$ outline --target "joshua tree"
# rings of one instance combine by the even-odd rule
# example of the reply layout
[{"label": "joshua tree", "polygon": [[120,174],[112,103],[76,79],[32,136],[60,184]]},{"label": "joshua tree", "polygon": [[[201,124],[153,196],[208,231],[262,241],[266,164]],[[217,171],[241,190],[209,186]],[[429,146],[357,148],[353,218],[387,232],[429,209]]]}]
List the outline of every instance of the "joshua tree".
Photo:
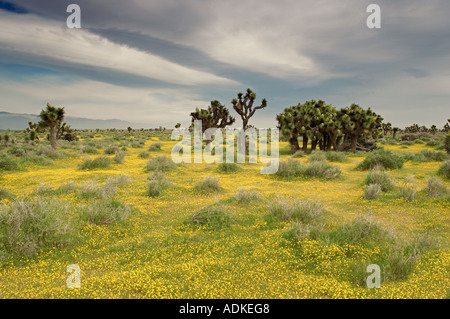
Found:
[{"label": "joshua tree", "polygon": [[382,123],[382,128],[384,136],[385,136],[392,130],[392,126],[390,122],[386,123]]},{"label": "joshua tree", "polygon": [[47,103],[47,108],[41,111],[40,116],[41,120],[38,125],[47,127],[50,129],[49,140],[50,138],[51,147],[56,150],[57,145],[56,143],[57,139],[57,135],[58,129],[63,121],[65,112],[63,108],[57,108],[50,105],[50,103]]},{"label": "joshua tree", "polygon": [[432,135],[435,135],[437,131],[437,127],[436,125],[432,125],[429,130]]},{"label": "joshua tree", "polygon": [[36,132],[33,128],[31,131],[30,129],[29,136],[30,140],[33,141],[37,139],[38,139]]},{"label": "joshua tree", "polygon": [[127,129],[130,134],[133,129],[132,128],[132,127],[129,126]]},{"label": "joshua tree", "polygon": [[341,124],[338,118],[338,112],[335,108],[321,100],[306,101],[304,104],[299,103],[297,106],[292,106],[286,109],[281,114],[277,115],[278,127],[281,131],[282,135],[289,139],[291,146],[291,153],[300,149],[298,142],[298,137],[302,136],[303,143],[302,148],[303,152],[307,150],[308,141],[311,140],[311,149],[315,150],[318,144],[321,150],[330,150],[332,146],[336,151],[341,135],[342,137]]},{"label": "joshua tree", "polygon": [[342,123],[343,128],[343,132],[345,136],[345,140],[349,141],[350,145],[350,149],[354,152],[356,151],[357,145],[359,139],[363,140],[368,137],[374,135],[381,127],[381,122],[384,119],[375,113],[369,108],[366,110],[362,109],[359,105],[353,104],[350,106],[340,110],[340,116]]},{"label": "joshua tree", "polygon": [[444,125],[443,130],[446,132],[450,131],[450,126],[449,122],[450,124],[450,119],[446,120],[449,121]]},{"label": "joshua tree", "polygon": [[393,131],[393,139],[397,138],[396,137],[396,135],[399,130],[399,128],[398,127],[394,127],[392,131]]},{"label": "joshua tree", "polygon": [[[339,151],[350,149],[356,151],[358,143],[367,144],[365,140],[370,137],[373,137],[379,134],[379,130],[383,119],[369,109],[365,110],[354,104],[350,107],[344,109],[338,110],[330,105],[325,104],[322,100],[313,100],[284,109],[283,113],[277,115],[278,127],[284,137],[288,138],[291,145],[291,151],[294,152],[299,149],[298,140],[299,135],[303,137],[303,151],[307,150],[308,140],[311,140],[311,150],[315,150],[318,145],[321,150],[330,150],[332,146],[334,150]],[[358,146],[362,149],[368,149],[372,146]]]},{"label": "joshua tree", "polygon": [[[278,128],[283,136],[288,139],[291,146],[291,152],[294,153],[300,149],[298,142],[299,133],[297,129],[297,121],[298,119],[296,107],[292,106],[285,109],[283,113],[276,115],[276,119],[278,122]],[[306,142],[307,144],[307,139]]]},{"label": "joshua tree", "polygon": [[177,123],[175,126],[175,128],[180,128],[181,124],[182,123]]},{"label": "joshua tree", "polygon": [[190,115],[192,118],[192,123],[196,120],[202,120],[202,132],[204,132],[210,128],[223,128],[234,123],[235,119],[229,115],[229,112],[227,108],[218,101],[216,100],[211,102],[207,109],[200,109],[196,108],[196,111],[191,113]]},{"label": "joshua tree", "polygon": [[63,123],[58,125],[57,132],[57,139],[63,139],[68,141],[72,141],[75,140],[75,137],[71,128],[66,122]]},{"label": "joshua tree", "polygon": [[450,132],[448,132],[445,138],[444,147],[447,153],[450,154]]},{"label": "joshua tree", "polygon": [[246,94],[238,93],[238,98],[231,101],[234,109],[240,116],[243,122],[243,130],[245,131],[248,125],[249,119],[255,114],[256,110],[265,108],[267,105],[267,101],[264,97],[261,102],[261,105],[257,106],[253,106],[256,95],[250,88],[248,88]]},{"label": "joshua tree", "polygon": [[[212,128],[224,128],[229,125],[232,125],[235,121],[235,119],[229,115],[228,109],[218,101],[216,100],[210,102],[210,106],[206,109],[202,109],[196,108],[196,111],[191,113],[190,115],[192,118],[192,125],[195,120],[202,120],[202,133],[204,133],[207,129]],[[206,140],[207,148],[212,140]]]}]

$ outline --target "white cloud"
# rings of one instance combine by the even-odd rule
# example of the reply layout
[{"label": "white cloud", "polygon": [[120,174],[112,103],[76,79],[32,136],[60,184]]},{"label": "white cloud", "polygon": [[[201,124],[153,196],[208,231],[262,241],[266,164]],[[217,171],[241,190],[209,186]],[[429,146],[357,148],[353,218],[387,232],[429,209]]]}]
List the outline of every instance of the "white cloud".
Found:
[{"label": "white cloud", "polygon": [[197,107],[205,107],[210,103],[184,89],[132,88],[119,86],[90,80],[72,82],[62,81],[59,77],[45,76],[35,78],[28,81],[19,83],[0,79],[0,96],[2,96],[2,110],[10,112],[23,112],[37,114],[49,102],[53,105],[64,107],[68,116],[98,119],[109,119],[114,118],[139,123],[146,123],[153,128],[160,125],[169,127],[177,122],[181,122],[185,125],[189,125],[189,114]]},{"label": "white cloud", "polygon": [[65,25],[65,21],[61,23],[31,15],[19,15],[0,12],[0,43],[2,50],[20,53],[26,53],[39,57],[43,57],[63,62],[79,64],[92,67],[109,69],[164,81],[174,84],[190,85],[203,84],[237,84],[234,81],[208,73],[196,70],[171,62],[153,54],[117,44],[83,29],[68,29]]},{"label": "white cloud", "polygon": [[[426,2],[415,0],[378,0],[382,13],[382,29],[370,31],[366,26],[366,7],[372,1],[348,0],[266,0],[197,0],[132,0],[125,2],[118,0],[99,2],[79,0],[82,11],[83,27],[121,33],[114,40],[127,43],[128,38],[121,41],[120,36],[135,33],[161,39],[165,42],[199,51],[209,56],[203,64],[196,61],[188,65],[201,64],[202,70],[216,70],[241,78],[246,87],[251,87],[270,101],[267,111],[259,113],[255,122],[267,115],[267,121],[288,105],[311,98],[321,98],[339,107],[355,102],[365,107],[371,106],[389,121],[404,125],[422,121],[435,124],[442,118],[448,118],[450,60],[448,0],[430,0]],[[175,83],[212,83],[215,91],[225,97],[237,87],[219,85],[223,79],[210,74],[197,77],[196,71],[175,64],[175,73],[165,72],[166,60],[138,50],[110,42],[89,32],[72,32],[64,28],[66,14],[64,5],[50,0],[31,1],[17,0],[16,2],[53,20],[33,18],[40,23],[28,23],[27,29],[44,31],[44,35],[23,36],[16,46],[27,52],[37,46],[37,54],[50,54],[51,58],[72,61],[94,67],[105,67],[120,71],[124,69],[138,75],[164,77]],[[93,103],[77,100],[77,108],[96,109],[96,98],[105,110],[108,103],[121,116],[129,116],[114,102],[114,98],[128,106],[127,101],[140,105],[144,111],[133,107],[133,113],[145,115],[148,110],[161,118],[168,117],[145,103],[150,103],[179,112],[181,120],[194,107],[207,106],[207,102],[198,103],[194,101],[215,99],[200,84],[192,89],[204,93],[204,97],[194,96],[186,91],[172,92],[177,95],[171,99],[169,92],[153,93],[137,90],[101,87],[91,83],[98,93],[90,91],[86,84],[75,88],[88,91]],[[14,20],[5,21],[0,15],[0,52],[15,39],[4,42],[5,30],[13,34],[20,30],[19,18],[31,17],[14,15]],[[58,36],[61,45],[69,49],[60,48],[46,38],[52,39],[52,34],[66,34],[81,47],[75,47]],[[186,100],[187,109],[176,108]],[[183,64],[184,57],[177,56],[178,63]],[[19,105],[19,97],[9,105]],[[261,73],[245,75],[246,70]],[[103,92],[112,96],[103,100]],[[226,71],[226,64],[236,67]],[[48,44],[49,48],[42,45],[41,40]],[[70,55],[77,50],[81,55]],[[186,56],[186,64],[192,62]],[[26,64],[18,57],[18,63]],[[216,66],[214,60],[222,62]],[[64,92],[67,98],[71,92]]]}]

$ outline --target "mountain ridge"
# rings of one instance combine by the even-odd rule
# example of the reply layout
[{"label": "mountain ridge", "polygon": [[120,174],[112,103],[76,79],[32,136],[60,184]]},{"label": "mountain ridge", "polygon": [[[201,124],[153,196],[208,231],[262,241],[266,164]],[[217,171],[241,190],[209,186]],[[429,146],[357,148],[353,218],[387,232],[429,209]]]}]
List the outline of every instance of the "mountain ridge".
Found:
[{"label": "mountain ridge", "polygon": [[[119,129],[125,129],[130,126],[135,129],[142,128],[151,128],[146,124],[129,122],[118,119],[91,119],[87,118],[66,116],[64,121],[74,129],[110,129],[114,128]],[[25,130],[28,126],[28,122],[37,122],[40,120],[39,115],[35,114],[19,113],[13,113],[4,111],[0,111],[0,130]]]}]

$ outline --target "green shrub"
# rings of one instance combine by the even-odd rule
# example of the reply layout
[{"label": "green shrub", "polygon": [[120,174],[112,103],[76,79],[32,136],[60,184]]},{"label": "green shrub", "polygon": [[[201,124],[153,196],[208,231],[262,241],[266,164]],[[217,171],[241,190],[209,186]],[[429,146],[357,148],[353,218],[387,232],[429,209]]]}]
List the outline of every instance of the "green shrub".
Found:
[{"label": "green shrub", "polygon": [[78,195],[82,198],[88,200],[88,199],[97,198],[101,198],[102,196],[106,194],[106,193],[100,191],[100,189],[97,184],[97,182],[84,181],[81,185],[78,186]]},{"label": "green shrub", "polygon": [[193,215],[192,219],[192,223],[200,225],[205,225],[212,229],[219,229],[230,226],[232,220],[231,215],[226,207],[222,206],[209,206],[198,211]]},{"label": "green shrub", "polygon": [[279,176],[284,177],[295,177],[300,176],[302,175],[304,171],[304,167],[302,163],[298,160],[295,160],[290,158],[286,161],[280,161],[278,170],[276,174]]},{"label": "green shrub", "polygon": [[69,180],[58,188],[55,192],[55,193],[62,194],[66,194],[76,192],[78,189],[78,187],[73,180]]},{"label": "green shrub", "polygon": [[163,190],[167,188],[170,184],[170,183],[166,177],[163,173],[159,171],[156,171],[152,173],[152,174],[149,178],[150,182],[148,183],[147,190],[147,195],[151,197],[154,197],[159,196],[162,194]]},{"label": "green shrub", "polygon": [[425,190],[429,196],[433,197],[438,196],[444,196],[448,194],[448,192],[447,187],[443,184],[439,178],[435,177],[429,177],[427,181],[427,185],[425,189]]},{"label": "green shrub", "polygon": [[[394,240],[388,248],[384,242],[385,247],[383,251],[373,262],[380,266],[382,270],[381,283],[389,282],[406,279],[412,272],[423,251],[414,243],[407,245],[400,243]],[[350,280],[362,288],[366,285],[367,274],[366,269],[368,262],[364,261],[351,266]]]},{"label": "green shrub", "polygon": [[417,190],[417,187],[415,183],[414,176],[410,175],[404,179],[404,180],[400,186],[399,185],[400,192],[403,198],[409,201],[414,201]]},{"label": "green shrub", "polygon": [[323,234],[323,225],[317,225],[305,224],[301,222],[297,221],[291,224],[288,228],[282,235],[284,239],[292,241],[302,241],[306,239],[317,240],[321,238]]},{"label": "green shrub", "polygon": [[122,151],[118,150],[115,155],[114,158],[114,162],[116,162],[118,164],[123,164],[125,160],[125,153]]},{"label": "green shrub", "polygon": [[416,139],[414,142],[416,143],[414,144],[424,144],[424,141],[420,139]]},{"label": "green shrub", "polygon": [[405,163],[407,161],[421,162],[425,162],[426,160],[426,158],[422,155],[424,154],[418,153],[405,152],[400,155]]},{"label": "green shrub", "polygon": [[348,160],[347,156],[344,153],[340,152],[332,151],[329,151],[325,152],[326,159],[331,162],[340,162],[344,163],[348,161]]},{"label": "green shrub", "polygon": [[94,224],[98,225],[111,224],[124,221],[128,218],[131,211],[131,207],[115,199],[111,198],[101,198],[103,199],[93,200],[87,205],[82,206],[80,215],[83,221]]},{"label": "green shrub", "polygon": [[234,197],[238,202],[243,203],[248,203],[261,200],[262,198],[261,194],[257,191],[253,190],[249,190],[242,187],[243,188],[238,189],[235,194]]},{"label": "green shrub", "polygon": [[36,152],[36,155],[41,156],[45,156],[52,159],[60,159],[65,157],[65,153],[61,151],[54,150],[52,147],[48,146],[47,147],[41,146],[41,148],[40,146]]},{"label": "green shrub", "polygon": [[150,154],[148,152],[144,151],[140,152],[138,155],[138,157],[141,158],[145,159],[150,157]]},{"label": "green shrub", "polygon": [[235,172],[239,170],[239,166],[235,163],[230,163],[222,162],[224,163],[220,163],[217,168],[218,171],[226,173]]},{"label": "green shrub", "polygon": [[74,214],[74,208],[68,204],[56,199],[47,200],[40,198],[28,199],[18,200],[14,202],[9,206],[4,206],[0,207],[0,243],[1,249],[11,254],[29,256],[34,254],[41,249],[58,248],[62,248],[67,246],[74,241],[77,236],[76,223],[72,217]]},{"label": "green shrub", "polygon": [[222,188],[217,177],[209,176],[205,176],[202,180],[198,182],[194,188],[199,191],[201,192],[208,193],[218,192],[222,190]]},{"label": "green shrub", "polygon": [[381,166],[385,169],[391,169],[389,170],[401,168],[403,167],[403,159],[399,156],[395,154],[389,150],[381,149],[372,152],[368,154],[364,160],[357,166],[358,169],[363,170],[368,170],[372,169],[377,166]]},{"label": "green shrub", "polygon": [[84,170],[88,170],[106,168],[111,164],[111,159],[107,157],[101,156],[102,157],[97,157],[94,159],[86,159],[81,163],[78,165],[79,169]]},{"label": "green shrub", "polygon": [[149,151],[154,151],[161,150],[161,149],[163,145],[161,142],[154,142],[156,143],[152,143],[149,148]]},{"label": "green shrub", "polygon": [[443,161],[447,159],[448,159],[448,157],[446,153],[441,151],[433,151],[427,150],[423,150],[418,154],[416,154],[417,158],[418,159],[413,159],[413,161],[423,162],[424,161]]},{"label": "green shrub", "polygon": [[296,177],[300,176],[330,179],[333,179],[340,176],[341,172],[339,166],[334,166],[330,164],[325,161],[314,161],[310,162],[306,167],[298,160],[290,158],[286,161],[280,161],[278,170],[276,174],[282,177]]},{"label": "green shrub", "polygon": [[315,151],[309,156],[308,160],[310,163],[319,161],[323,161],[327,160],[327,158],[324,152],[320,151]]},{"label": "green shrub", "polygon": [[131,145],[132,148],[142,148],[143,146],[143,144],[139,142],[132,142]]},{"label": "green shrub", "polygon": [[19,164],[18,160],[14,157],[9,156],[3,153],[0,153],[0,170],[5,171],[14,171],[19,170],[20,167]]},{"label": "green shrub", "polygon": [[438,175],[440,175],[447,178],[450,178],[450,160],[445,160],[440,166],[438,170]]},{"label": "green shrub", "polygon": [[170,159],[166,156],[162,155],[154,158],[147,162],[146,166],[146,170],[149,171],[167,171],[172,169],[176,167],[176,164]]},{"label": "green shrub", "polygon": [[120,174],[116,176],[112,176],[108,177],[103,185],[99,186],[97,182],[86,181],[80,185],[75,185],[76,191],[78,195],[82,198],[87,200],[92,199],[106,199],[111,198],[117,193],[117,189],[125,186],[130,183],[130,177],[127,175]]},{"label": "green shrub", "polygon": [[116,193],[117,192],[117,188],[115,184],[107,181],[106,183],[100,186],[95,182],[86,182],[80,186],[79,192],[81,197],[85,199],[89,199],[93,198],[102,199],[112,198]]},{"label": "green shrub", "polygon": [[374,184],[378,184],[383,192],[391,191],[394,187],[392,180],[392,176],[389,173],[379,169],[372,169],[367,176],[365,180],[365,184],[368,185]]},{"label": "green shrub", "polygon": [[442,144],[442,142],[436,139],[433,139],[429,141],[426,144],[427,146],[434,147]]},{"label": "green shrub", "polygon": [[12,200],[14,197],[14,195],[8,190],[2,187],[0,187],[0,201],[4,199]]},{"label": "green shrub", "polygon": [[82,153],[87,154],[99,154],[99,151],[94,147],[90,146],[86,146],[81,149],[81,151]]},{"label": "green shrub", "polygon": [[349,222],[344,223],[331,231],[328,235],[328,242],[340,245],[348,244],[352,245],[357,244],[361,245],[362,244],[379,245],[383,243],[391,242],[393,239],[392,233],[376,221],[373,221],[371,217],[366,215],[359,215]]},{"label": "green shrub", "polygon": [[290,157],[295,158],[300,158],[305,156],[305,152],[301,151],[303,150],[299,150],[297,151]]},{"label": "green shrub", "polygon": [[287,221],[292,220],[301,222],[305,224],[315,222],[319,220],[325,215],[325,211],[321,203],[315,200],[295,200],[293,201],[282,197],[278,197],[270,203],[269,208],[269,212],[274,216],[282,220]]},{"label": "green shrub", "polygon": [[108,155],[112,155],[116,154],[119,150],[119,148],[115,145],[111,145],[109,146],[105,149],[104,150],[104,154]]},{"label": "green shrub", "polygon": [[123,174],[119,174],[117,175],[108,177],[103,187],[123,187],[127,185],[131,182],[130,176],[128,175]]},{"label": "green shrub", "polygon": [[12,156],[19,157],[23,157],[26,153],[26,151],[24,149],[17,146],[13,146],[7,150],[7,153]]},{"label": "green shrub", "polygon": [[411,249],[408,247],[403,247],[399,245],[396,245],[390,249],[388,254],[384,258],[383,262],[380,266],[383,270],[383,282],[402,280],[406,278],[411,273],[421,254],[415,248]]},{"label": "green shrub", "polygon": [[303,172],[303,175],[308,177],[312,177],[329,179],[333,179],[339,177],[341,173],[340,169],[338,166],[334,166],[324,161],[316,161],[309,163],[305,168]]},{"label": "green shrub", "polygon": [[28,164],[41,165],[46,166],[54,164],[54,161],[51,159],[44,156],[40,156],[33,154],[28,154],[23,157],[24,162]]},{"label": "green shrub", "polygon": [[368,184],[364,189],[363,199],[374,199],[379,195],[382,190],[381,186],[378,184]]}]

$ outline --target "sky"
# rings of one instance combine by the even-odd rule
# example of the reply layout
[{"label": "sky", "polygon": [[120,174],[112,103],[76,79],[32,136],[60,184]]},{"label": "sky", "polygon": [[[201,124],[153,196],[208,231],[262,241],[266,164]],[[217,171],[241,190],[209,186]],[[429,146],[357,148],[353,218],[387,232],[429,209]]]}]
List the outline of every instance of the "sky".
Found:
[{"label": "sky", "polygon": [[[249,124],[267,128],[276,126],[275,117],[287,107],[313,99],[320,99],[340,109],[354,103],[373,110],[394,126],[403,127],[413,124],[442,127],[450,116],[450,2],[446,0],[276,0],[51,0],[0,0],[0,111],[38,114],[47,102],[64,108],[69,116],[97,119],[119,119],[154,127],[172,127],[179,122],[186,128],[191,122],[189,114],[197,108],[206,108],[212,100],[218,100],[228,108],[240,127],[240,116],[232,110],[231,100],[250,87],[256,94],[256,104],[266,97],[269,106],[256,112]],[[381,29],[368,29],[366,22],[370,14],[366,10],[370,3],[377,3],[381,10]],[[81,7],[81,28],[68,29],[66,21],[70,14],[65,11],[72,2]]]}]

